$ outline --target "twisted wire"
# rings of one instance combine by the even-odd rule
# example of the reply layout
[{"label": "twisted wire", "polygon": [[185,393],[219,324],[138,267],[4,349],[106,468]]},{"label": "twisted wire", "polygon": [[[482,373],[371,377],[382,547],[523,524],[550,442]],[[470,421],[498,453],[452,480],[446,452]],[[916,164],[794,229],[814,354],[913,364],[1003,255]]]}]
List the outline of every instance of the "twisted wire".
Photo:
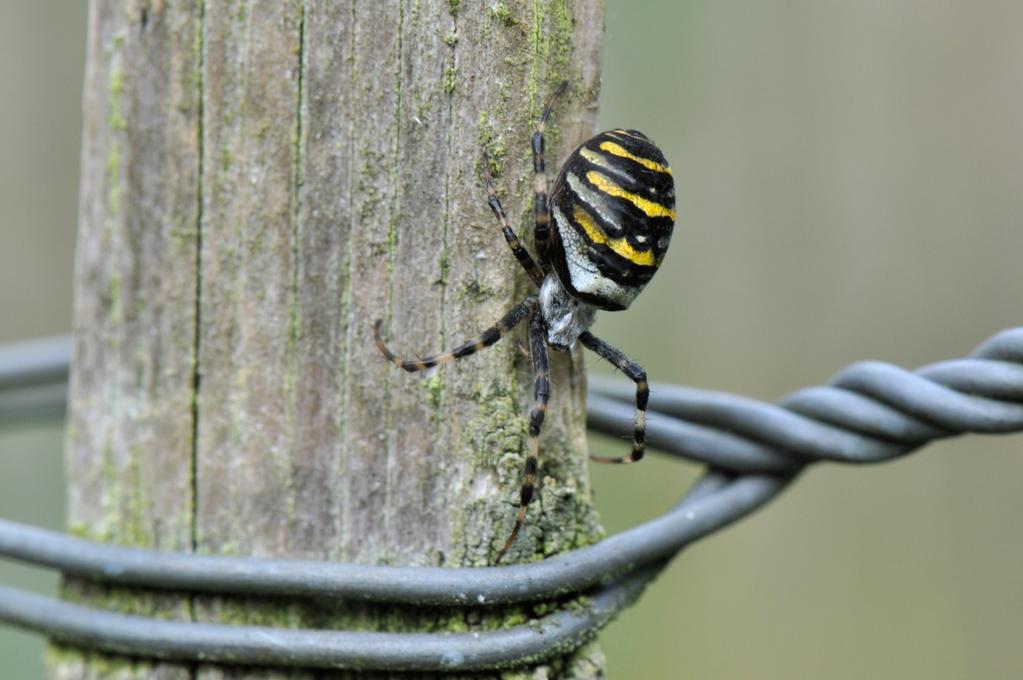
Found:
[{"label": "twisted wire", "polygon": [[[801,389],[772,404],[725,393],[668,385],[653,385],[649,404],[657,414],[649,422],[659,430],[649,438],[653,444],[681,457],[738,472],[776,472],[794,469],[813,462],[874,463],[902,456],[927,442],[967,432],[994,434],[1023,430],[1023,328],[1005,330],[981,344],[968,358],[931,364],[911,371],[878,361],[857,362],[838,373],[827,385]],[[591,379],[591,397],[588,408],[588,423],[594,430],[623,435],[622,417],[629,417],[627,405],[633,398],[629,385],[597,376]]]},{"label": "twisted wire", "polygon": [[[583,594],[590,599],[582,608],[561,610],[534,623],[479,635],[388,633],[372,634],[344,631],[283,631],[216,624],[160,622],[159,636],[151,630],[152,620],[111,613],[0,588],[0,619],[73,643],[112,651],[165,658],[299,666],[461,670],[511,667],[527,658],[534,661],[578,646],[637,597],[644,587],[682,547],[746,516],[778,495],[806,464],[821,461],[870,464],[899,457],[933,440],[967,432],[1005,433],[1023,430],[1023,327],[996,334],[965,359],[935,363],[910,372],[881,362],[860,362],[842,371],[827,385],[797,391],[773,405],[725,393],[656,384],[650,398],[649,445],[682,458],[707,464],[710,470],[678,504],[663,515],[595,544],[532,564],[481,568],[443,568],[346,565],[310,561],[177,554],[97,544],[0,519],[0,555],[78,576],[125,585],[203,592],[330,597],[427,605],[487,606]],[[588,402],[588,423],[594,430],[623,435],[632,429],[632,384],[594,377]],[[0,392],[5,385],[4,363],[0,360]]]}]

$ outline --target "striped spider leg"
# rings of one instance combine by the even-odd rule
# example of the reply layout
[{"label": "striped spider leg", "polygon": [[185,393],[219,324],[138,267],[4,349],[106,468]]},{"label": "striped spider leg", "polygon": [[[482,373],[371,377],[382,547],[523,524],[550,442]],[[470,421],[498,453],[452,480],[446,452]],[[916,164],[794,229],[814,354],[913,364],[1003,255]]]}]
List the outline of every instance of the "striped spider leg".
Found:
[{"label": "striped spider leg", "polygon": [[636,386],[636,407],[632,448],[628,456],[599,456],[591,454],[590,459],[596,462],[617,464],[639,462],[645,454],[646,434],[646,411],[649,395],[649,390],[646,373],[643,368],[619,350],[591,333],[587,331],[578,336],[583,345],[614,366],[632,380]]},{"label": "striped spider leg", "polygon": [[649,390],[645,371],[618,349],[588,332],[598,310],[625,311],[657,271],[668,248],[676,215],[672,171],[660,149],[642,133],[632,129],[615,128],[593,136],[578,147],[563,164],[549,194],[545,169],[545,127],[558,97],[566,90],[566,82],[553,94],[544,109],[531,140],[534,177],[534,240],[537,253],[536,261],[516,235],[495,192],[485,151],[483,161],[488,202],[512,253],[539,290],[522,301],[478,337],[447,353],[409,361],[395,356],[381,340],[379,320],[374,327],[375,343],[386,358],[404,371],[418,372],[471,355],[493,344],[528,316],[529,351],[534,374],[533,406],[530,412],[527,451],[514,528],[497,554],[498,562],[514,544],[524,523],[538,477],[539,438],[550,395],[549,349],[568,352],[578,341],[629,377],[636,385],[636,406],[632,447],[628,456],[590,456],[597,462],[630,463],[643,459],[646,441],[645,424]]},{"label": "striped spider leg", "polygon": [[547,179],[545,169],[545,144],[544,131],[557,99],[567,90],[568,82],[564,81],[551,96],[546,105],[531,139],[531,144],[534,172],[534,241],[541,267],[545,273],[550,272],[550,263],[548,251],[548,246],[550,238],[550,214],[547,190]]},{"label": "striped spider leg", "polygon": [[459,359],[476,353],[494,344],[536,309],[538,301],[536,295],[531,295],[514,307],[493,325],[482,332],[479,336],[460,345],[451,351],[419,359],[402,359],[391,352],[382,339],[380,332],[382,320],[377,320],[374,326],[374,340],[380,352],[391,362],[407,372],[422,372],[440,364],[453,363]]},{"label": "striped spider leg", "polygon": [[531,360],[534,373],[534,404],[530,412],[527,456],[525,462],[518,511],[513,529],[503,546],[496,555],[495,562],[499,562],[514,543],[524,522],[528,506],[533,497],[538,468],[539,435],[546,414],[550,391],[550,370],[546,339],[546,328],[542,315],[534,314],[530,320],[528,336]]}]

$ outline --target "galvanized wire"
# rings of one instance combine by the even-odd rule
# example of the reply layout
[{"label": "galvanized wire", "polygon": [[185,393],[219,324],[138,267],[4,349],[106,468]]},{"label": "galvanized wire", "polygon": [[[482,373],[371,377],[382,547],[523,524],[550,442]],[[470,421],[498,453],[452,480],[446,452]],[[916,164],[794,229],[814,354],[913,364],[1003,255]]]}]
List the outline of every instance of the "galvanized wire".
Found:
[{"label": "galvanized wire", "polygon": [[[899,457],[930,441],[968,432],[996,434],[1023,430],[1023,327],[998,333],[978,347],[968,358],[931,364],[912,371],[879,362],[858,362],[838,373],[828,385],[802,389],[787,396],[774,405],[730,394],[668,385],[653,385],[650,402],[658,429],[649,437],[656,446],[688,459],[739,472],[778,472],[814,462],[875,463]],[[588,409],[588,423],[596,429],[614,433],[613,421],[628,415],[632,389],[620,381],[594,379]]]},{"label": "galvanized wire", "polygon": [[[331,564],[311,561],[174,554],[92,543],[0,520],[0,555],[92,579],[126,585],[196,592],[341,598],[426,605],[487,606],[584,594],[590,597],[586,606],[559,611],[536,623],[477,635],[286,631],[186,622],[160,622],[104,612],[0,589],[0,618],[69,642],[111,651],[166,658],[296,666],[429,670],[502,668],[556,654],[580,644],[638,596],[643,587],[682,547],[741,518],[774,498],[807,464],[823,461],[870,464],[902,456],[929,441],[966,432],[1001,433],[1023,431],[1023,327],[1002,332],[985,342],[966,359],[937,363],[910,372],[887,364],[866,361],[843,370],[828,385],[800,390],[772,405],[724,393],[661,385],[652,388],[648,438],[651,445],[668,453],[709,465],[710,471],[678,505],[660,517],[593,545],[528,565],[458,569]],[[592,379],[587,421],[594,430],[625,435],[631,426],[633,390],[630,383]],[[0,391],[9,375],[0,349]]]},{"label": "galvanized wire", "polygon": [[776,493],[784,479],[765,475],[749,475],[726,483],[721,475],[712,475],[701,488],[714,483],[716,492],[688,498],[664,515],[597,543],[535,563],[497,567],[461,568],[380,566],[295,560],[174,553],[123,547],[91,542],[0,519],[0,555],[80,577],[141,587],[226,594],[295,596],[398,603],[423,606],[489,606],[548,599],[580,592],[611,580],[640,566],[663,561],[688,544],[744,515]]},{"label": "galvanized wire", "polygon": [[27,341],[10,343],[0,346],[0,422],[19,422],[29,418],[45,417],[59,414],[65,406],[66,398],[68,369],[71,352],[71,336],[55,336]]},{"label": "galvanized wire", "polygon": [[261,626],[227,625],[174,621],[102,611],[0,586],[0,619],[28,629],[42,631],[62,642],[111,652],[169,660],[211,663],[252,664],[308,668],[399,670],[404,671],[461,671],[509,668],[527,659],[537,662],[573,650],[592,636],[592,631],[606,624],[618,611],[634,601],[657,569],[649,567],[631,574],[618,585],[597,590],[583,609],[562,609],[527,624],[494,631],[443,634],[283,629]]},{"label": "galvanized wire", "polygon": [[67,379],[72,346],[71,336],[61,335],[7,343],[0,345],[0,391],[8,391],[23,385],[53,382],[61,383]]}]

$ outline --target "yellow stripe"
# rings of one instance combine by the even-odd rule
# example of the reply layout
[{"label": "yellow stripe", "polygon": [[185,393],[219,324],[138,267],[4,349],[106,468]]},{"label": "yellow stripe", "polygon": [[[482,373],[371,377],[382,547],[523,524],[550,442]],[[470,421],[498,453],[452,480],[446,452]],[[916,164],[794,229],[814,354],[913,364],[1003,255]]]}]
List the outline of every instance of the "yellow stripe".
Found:
[{"label": "yellow stripe", "polygon": [[650,266],[654,264],[654,258],[652,250],[638,251],[623,237],[610,240],[596,224],[593,219],[580,205],[576,204],[573,209],[573,216],[575,220],[583,229],[589,239],[594,243],[608,245],[616,254],[637,265],[644,266]]},{"label": "yellow stripe", "polygon": [[610,196],[623,198],[631,203],[650,217],[668,217],[674,221],[676,217],[676,212],[660,204],[646,199],[638,195],[627,191],[599,172],[590,170],[586,175],[586,179],[600,191]]},{"label": "yellow stripe", "polygon": [[623,147],[613,142],[606,141],[599,144],[600,149],[617,156],[631,160],[651,170],[671,175],[672,171],[670,167],[642,157],[636,156]]}]

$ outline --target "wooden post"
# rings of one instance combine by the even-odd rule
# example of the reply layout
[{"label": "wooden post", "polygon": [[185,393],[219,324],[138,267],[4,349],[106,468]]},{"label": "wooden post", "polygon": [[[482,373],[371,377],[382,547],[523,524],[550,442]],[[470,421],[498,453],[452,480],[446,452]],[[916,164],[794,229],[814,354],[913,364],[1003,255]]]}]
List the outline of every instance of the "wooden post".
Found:
[{"label": "wooden post", "polygon": [[[511,528],[522,468],[531,379],[520,332],[473,358],[421,378],[400,372],[381,358],[372,342],[372,323],[380,317],[395,349],[414,354],[449,348],[478,333],[531,290],[487,208],[479,167],[483,147],[497,166],[496,186],[521,236],[530,242],[532,183],[528,141],[544,99],[564,79],[572,84],[547,129],[550,167],[593,131],[602,26],[601,0],[313,2],[172,2],[161,0],[93,0],[90,10],[75,311],[75,347],[68,432],[69,526],[74,533],[98,540],[172,550],[302,557],[351,562],[460,566],[489,564]],[[540,489],[510,561],[534,559],[592,541],[599,534],[587,481],[582,368],[579,354],[553,357],[553,397],[542,440]],[[64,596],[120,610],[197,620],[289,626],[438,629],[437,617],[353,605],[265,602],[125,591],[69,580]],[[55,677],[235,677],[241,670],[126,660],[53,646],[50,667]],[[589,645],[557,665],[559,677],[593,677],[600,673],[600,652]],[[440,625],[466,626],[466,614],[445,612]]]}]

